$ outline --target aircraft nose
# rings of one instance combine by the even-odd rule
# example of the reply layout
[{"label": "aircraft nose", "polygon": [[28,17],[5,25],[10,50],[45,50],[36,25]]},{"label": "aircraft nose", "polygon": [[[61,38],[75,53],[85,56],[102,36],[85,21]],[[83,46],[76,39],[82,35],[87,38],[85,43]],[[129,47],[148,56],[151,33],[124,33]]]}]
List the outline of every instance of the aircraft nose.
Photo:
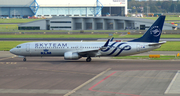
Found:
[{"label": "aircraft nose", "polygon": [[14,54],[14,49],[12,49],[11,48],[10,53]]}]

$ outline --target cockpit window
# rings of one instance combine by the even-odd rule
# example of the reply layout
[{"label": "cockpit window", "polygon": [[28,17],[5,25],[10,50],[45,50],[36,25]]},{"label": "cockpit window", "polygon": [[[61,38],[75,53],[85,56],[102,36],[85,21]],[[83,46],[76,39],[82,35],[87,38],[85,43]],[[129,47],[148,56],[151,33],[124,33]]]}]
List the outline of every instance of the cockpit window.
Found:
[{"label": "cockpit window", "polygon": [[21,46],[17,46],[16,48],[21,48]]}]

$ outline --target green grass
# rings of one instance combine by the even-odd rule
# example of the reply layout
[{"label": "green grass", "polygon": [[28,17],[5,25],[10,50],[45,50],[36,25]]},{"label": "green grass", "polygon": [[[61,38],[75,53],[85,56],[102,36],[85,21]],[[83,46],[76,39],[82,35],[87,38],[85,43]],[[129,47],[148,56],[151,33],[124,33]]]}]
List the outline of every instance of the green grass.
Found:
[{"label": "green grass", "polygon": [[25,23],[38,20],[42,20],[40,19],[0,19],[0,23]]},{"label": "green grass", "polygon": [[[17,28],[10,29],[13,27],[7,27],[9,28],[4,27],[1,29],[0,27],[0,32],[79,32],[82,30],[18,30],[18,26]],[[84,32],[128,32],[131,30],[84,30]]]},{"label": "green grass", "polygon": [[167,42],[161,46],[161,48],[153,50],[156,51],[180,51],[180,42],[176,41],[169,41]]},{"label": "green grass", "polygon": [[7,30],[18,30],[18,25],[16,24],[0,24],[0,31]]},{"label": "green grass", "polygon": [[[0,38],[112,38],[108,36],[110,35],[108,34],[61,34],[63,35],[59,34],[52,35],[50,34],[27,34],[29,35],[25,34],[21,34],[23,35],[0,35]],[[120,36],[117,34],[112,36],[116,38]]]},{"label": "green grass", "polygon": [[169,60],[180,59],[180,57],[172,56],[160,56],[160,58],[149,58],[149,56],[123,56],[121,57],[112,57],[115,59],[142,59],[155,60]]},{"label": "green grass", "polygon": [[2,51],[8,51],[13,48],[17,46],[19,44],[27,42],[31,42],[29,41],[0,41],[0,51],[4,50]]},{"label": "green grass", "polygon": [[[172,17],[166,16],[165,21],[172,20],[180,20],[180,17]],[[142,18],[147,19],[155,20],[159,17],[144,17]]]},{"label": "green grass", "polygon": [[[163,34],[162,33],[161,38],[180,38],[180,34]],[[131,35],[119,36],[119,38],[138,38],[142,36],[142,34],[134,34],[136,35]]]},{"label": "green grass", "polygon": [[[0,35],[0,38],[112,38],[108,35],[110,34],[82,34],[78,33],[80,34],[4,34]],[[138,38],[142,36],[141,34],[135,35],[125,35],[117,34],[113,34],[113,37],[116,38]],[[180,38],[180,35],[172,34],[164,34],[160,37],[163,38]]]}]

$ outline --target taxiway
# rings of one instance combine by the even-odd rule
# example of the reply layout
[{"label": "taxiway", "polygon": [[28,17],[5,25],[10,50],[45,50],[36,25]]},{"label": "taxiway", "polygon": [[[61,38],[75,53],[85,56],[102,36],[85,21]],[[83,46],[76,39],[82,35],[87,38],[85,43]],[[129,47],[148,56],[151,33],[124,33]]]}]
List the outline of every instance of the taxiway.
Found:
[{"label": "taxiway", "polygon": [[163,60],[165,61],[157,60],[116,60],[108,58],[92,58],[92,62],[85,62],[86,57],[79,60],[71,61],[67,61],[62,57],[27,57],[27,61],[23,63],[22,58],[16,57],[8,52],[1,51],[0,54],[0,96],[179,96],[180,94],[179,82],[178,82],[180,78],[179,74],[180,66],[180,60]]}]

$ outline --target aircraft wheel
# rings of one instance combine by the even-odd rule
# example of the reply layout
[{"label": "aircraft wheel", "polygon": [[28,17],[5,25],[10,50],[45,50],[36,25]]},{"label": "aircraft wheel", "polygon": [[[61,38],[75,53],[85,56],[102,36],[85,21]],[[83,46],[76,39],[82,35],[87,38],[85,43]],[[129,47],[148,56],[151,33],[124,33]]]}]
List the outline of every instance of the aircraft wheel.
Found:
[{"label": "aircraft wheel", "polygon": [[91,57],[88,57],[86,60],[86,62],[91,62]]},{"label": "aircraft wheel", "polygon": [[25,63],[26,59],[26,58],[24,58],[23,60]]}]

